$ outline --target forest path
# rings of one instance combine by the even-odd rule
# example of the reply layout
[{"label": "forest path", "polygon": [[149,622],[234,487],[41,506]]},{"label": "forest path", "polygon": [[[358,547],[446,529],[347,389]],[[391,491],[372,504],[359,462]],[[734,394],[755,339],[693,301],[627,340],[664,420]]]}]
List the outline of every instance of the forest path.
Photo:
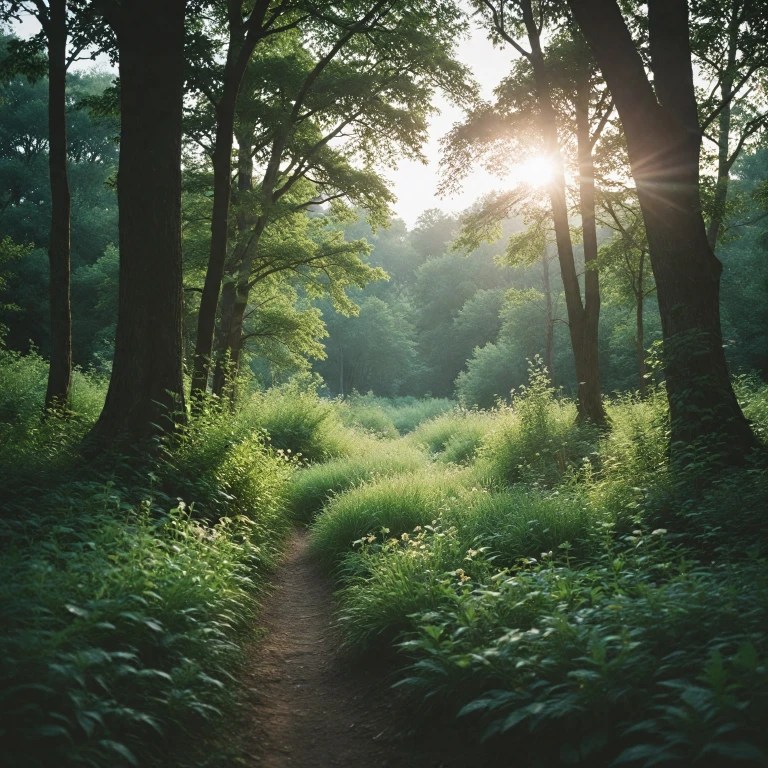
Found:
[{"label": "forest path", "polygon": [[[250,692],[243,740],[249,768],[371,768],[385,766],[391,768],[471,766],[471,761],[444,758],[445,749],[434,750],[414,742],[404,711],[398,705],[401,697],[391,690],[391,682],[380,671],[361,668],[343,654],[333,620],[332,583],[320,573],[307,551],[307,532],[298,530],[291,541],[284,561],[274,576],[274,589],[265,601],[258,623],[267,631],[264,640],[253,647],[253,659],[246,683]],[[451,733],[451,723],[439,731]]]}]

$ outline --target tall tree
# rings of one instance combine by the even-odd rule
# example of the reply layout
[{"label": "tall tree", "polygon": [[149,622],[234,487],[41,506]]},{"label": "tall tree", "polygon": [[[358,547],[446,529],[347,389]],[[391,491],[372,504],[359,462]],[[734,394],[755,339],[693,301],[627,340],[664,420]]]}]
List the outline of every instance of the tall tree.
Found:
[{"label": "tall tree", "polygon": [[104,408],[90,436],[98,441],[126,440],[143,441],[185,419],[182,368],[181,152],[182,110],[184,78],[185,0],[134,0],[130,2],[109,2],[102,5],[104,16],[116,35],[119,58],[121,129],[118,187],[120,264],[119,271],[119,303],[113,368]]},{"label": "tall tree", "polygon": [[[315,9],[310,13],[288,0],[274,4],[269,0],[259,0],[244,18],[244,3],[240,0],[229,0],[227,6],[229,37],[226,60],[221,78],[222,86],[220,94],[211,93],[209,89],[204,89],[216,111],[216,135],[213,153],[214,177],[214,209],[212,218],[210,259],[199,312],[192,387],[195,396],[205,391],[209,377],[217,307],[226,263],[231,193],[231,162],[236,107],[241,84],[257,43],[266,37],[292,29],[309,16],[317,16]],[[337,32],[326,52],[295,97],[291,111],[292,119],[275,134],[275,141],[284,143],[293,123],[301,117],[305,99],[315,80],[351,39],[380,22],[394,4],[393,0],[375,0],[361,10],[358,3],[343,5],[320,17],[331,20],[331,29]],[[271,172],[264,175],[269,187],[274,185]],[[270,190],[264,187],[265,199],[269,202]],[[328,37],[327,31],[317,36],[321,39]]]},{"label": "tall tree", "polygon": [[699,176],[701,137],[690,50],[687,0],[648,0],[648,27],[651,81],[616,0],[567,0],[610,88],[625,132],[631,167],[645,224],[663,328],[667,392],[670,406],[673,457],[695,442],[717,443],[724,462],[739,462],[759,444],[741,410],[732,387],[724,352],[720,320],[719,289],[722,267],[708,243],[700,203]]},{"label": "tall tree", "polygon": [[47,54],[48,98],[48,153],[51,196],[51,216],[49,240],[50,304],[50,361],[45,401],[45,408],[66,406],[69,399],[72,369],[72,324],[70,294],[70,216],[71,202],[67,166],[66,78],[68,68],[85,46],[81,33],[70,51],[68,44],[70,36],[70,17],[67,0],[35,0],[29,3],[22,0],[3,0],[0,4],[0,20],[20,20],[24,14],[37,18],[42,34],[25,44],[17,45],[14,52],[18,58],[34,56],[37,48],[44,48]]},{"label": "tall tree", "polygon": [[[517,267],[530,267],[538,263],[541,267],[541,293],[537,290],[522,290],[510,289],[507,294],[508,304],[518,304],[543,297],[545,349],[544,360],[550,379],[554,382],[554,324],[559,319],[555,317],[554,297],[551,283],[550,264],[556,256],[556,235],[550,207],[542,194],[532,196],[524,203],[515,204],[516,213],[522,216],[525,229],[509,236],[503,255],[497,257],[497,263]],[[509,196],[491,193],[475,209],[465,215],[461,231],[454,244],[456,249],[471,252],[479,248],[482,242],[495,240],[501,231],[497,218],[509,210]]]},{"label": "tall tree", "polygon": [[[225,27],[227,37],[225,58],[222,66],[216,68],[216,56],[207,57],[203,67],[198,68],[192,85],[202,91],[215,112],[215,137],[212,149],[212,162],[214,179],[209,264],[202,292],[198,319],[192,377],[192,399],[207,389],[215,326],[215,320],[226,260],[229,231],[229,212],[231,201],[231,170],[236,106],[243,77],[256,47],[260,41],[296,26],[306,15],[295,10],[296,3],[286,0],[275,3],[270,0],[258,0],[248,8],[244,0],[227,0],[213,4],[214,15],[219,15],[218,24]],[[217,70],[210,74],[212,65]]]},{"label": "tall tree", "polygon": [[[276,53],[288,63],[272,71],[285,73],[268,105],[253,97],[243,100],[243,124],[251,122],[249,132],[238,132],[240,167],[238,184],[239,194],[256,212],[236,219],[240,236],[230,259],[233,278],[224,282],[221,306],[221,328],[218,358],[236,357],[254,269],[258,272],[259,243],[271,220],[279,218],[290,193],[296,192],[302,179],[310,179],[314,185],[313,193],[291,205],[306,208],[329,202],[338,210],[348,204],[366,209],[374,223],[385,223],[392,194],[372,166],[393,161],[396,150],[417,159],[424,139],[431,92],[437,83],[457,98],[470,98],[473,89],[467,84],[466,71],[450,57],[451,31],[457,31],[459,17],[449,2],[444,12],[447,27],[436,40],[427,30],[432,17],[423,7],[399,9],[397,15],[384,11],[387,4],[377,3],[366,15],[334,37],[332,47],[317,55],[298,42]],[[259,157],[264,165],[260,181],[253,191],[253,164],[246,161],[250,155]],[[220,392],[223,382],[220,366],[214,379],[214,392]],[[257,104],[260,115],[248,118],[249,105]],[[263,97],[264,85],[257,81],[254,86]],[[261,67],[268,62],[254,62]]]},{"label": "tall tree", "polygon": [[[478,0],[475,4],[489,19],[492,38],[510,45],[523,59],[512,75],[497,91],[499,99],[495,109],[489,106],[470,117],[467,126],[454,131],[447,143],[446,169],[452,174],[467,167],[467,150],[495,153],[505,142],[510,146],[533,143],[547,158],[551,167],[551,179],[547,185],[559,262],[564,285],[569,329],[577,377],[578,418],[603,425],[608,420],[601,399],[598,359],[598,334],[600,307],[599,272],[589,267],[597,261],[597,233],[595,223],[595,175],[593,151],[614,109],[597,74],[583,39],[568,33],[556,35],[545,49],[545,25],[554,28],[561,14],[558,4],[535,4],[530,0]],[[579,279],[569,218],[569,200],[566,173],[569,145],[575,145],[575,175],[578,180],[577,196],[586,266],[583,297]],[[502,211],[501,198],[495,199],[494,206],[503,218],[516,209],[526,197],[523,189],[506,197],[509,207]]]},{"label": "tall tree", "polygon": [[602,193],[600,205],[601,213],[599,220],[601,225],[613,231],[615,236],[599,249],[599,266],[604,275],[613,279],[613,286],[620,298],[630,300],[635,312],[635,340],[640,396],[644,397],[647,391],[645,338],[644,333],[644,316],[645,300],[656,291],[652,276],[648,274],[648,245],[641,212],[634,196],[626,190],[622,192]]}]

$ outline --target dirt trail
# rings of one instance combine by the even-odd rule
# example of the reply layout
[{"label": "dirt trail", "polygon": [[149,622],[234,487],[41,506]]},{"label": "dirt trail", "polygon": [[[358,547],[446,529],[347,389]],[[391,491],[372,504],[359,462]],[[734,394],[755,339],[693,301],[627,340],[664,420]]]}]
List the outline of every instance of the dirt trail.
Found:
[{"label": "dirt trail", "polygon": [[362,768],[386,766],[390,768],[434,768],[472,764],[455,757],[447,759],[426,745],[415,743],[400,699],[391,689],[391,683],[380,672],[356,668],[339,650],[339,640],[333,625],[332,585],[319,573],[308,553],[306,532],[301,531],[293,537],[284,563],[276,573],[274,590],[265,603],[260,620],[267,633],[265,639],[253,648],[254,663],[247,683],[251,691],[244,746],[247,752],[247,764],[253,768]]}]

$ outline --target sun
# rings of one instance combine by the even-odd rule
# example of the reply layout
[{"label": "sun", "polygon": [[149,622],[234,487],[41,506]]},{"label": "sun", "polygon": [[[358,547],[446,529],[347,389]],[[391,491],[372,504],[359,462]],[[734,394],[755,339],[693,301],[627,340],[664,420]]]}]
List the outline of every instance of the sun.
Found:
[{"label": "sun", "polygon": [[545,187],[552,181],[553,175],[553,171],[551,159],[545,155],[535,155],[518,164],[516,168],[516,174],[521,181],[532,186],[541,187]]}]

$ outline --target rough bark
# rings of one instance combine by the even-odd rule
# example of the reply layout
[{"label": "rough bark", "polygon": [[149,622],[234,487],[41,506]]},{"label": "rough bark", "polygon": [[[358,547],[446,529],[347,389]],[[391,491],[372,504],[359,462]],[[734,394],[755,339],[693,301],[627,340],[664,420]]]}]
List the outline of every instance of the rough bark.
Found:
[{"label": "rough bark", "polygon": [[118,183],[120,265],[119,270],[119,302],[113,370],[104,408],[91,434],[94,441],[139,442],[167,431],[185,418],[182,371],[181,156],[181,138],[184,71],[184,0],[166,0],[162,4],[145,0],[108,7],[107,19],[117,35],[121,89],[121,136]]},{"label": "rough bark", "polygon": [[581,353],[583,373],[579,375],[579,391],[580,413],[582,417],[601,425],[608,421],[601,398],[599,379],[599,326],[600,304],[599,273],[597,268],[598,248],[597,242],[595,176],[589,113],[589,99],[590,93],[589,74],[586,69],[577,74],[576,101],[575,105],[577,136],[577,150],[579,166],[579,194],[585,267],[584,284],[584,309],[581,333]]},{"label": "rough bark", "polygon": [[66,407],[69,399],[72,364],[72,345],[70,291],[70,195],[67,166],[66,96],[67,20],[66,0],[50,0],[48,19],[45,26],[48,45],[49,108],[48,112],[50,185],[52,206],[49,251],[50,293],[50,363],[45,402],[45,408]]},{"label": "rough bark", "polygon": [[596,58],[611,91],[625,131],[630,162],[645,223],[662,324],[666,381],[671,417],[671,442],[673,458],[684,453],[686,447],[698,442],[716,448],[725,463],[738,463],[759,444],[740,408],[731,384],[722,343],[719,304],[719,285],[722,268],[707,240],[699,197],[699,165],[700,137],[688,35],[688,10],[686,0],[649,0],[649,38],[654,87],[650,84],[641,59],[615,0],[569,0],[570,7]]}]

